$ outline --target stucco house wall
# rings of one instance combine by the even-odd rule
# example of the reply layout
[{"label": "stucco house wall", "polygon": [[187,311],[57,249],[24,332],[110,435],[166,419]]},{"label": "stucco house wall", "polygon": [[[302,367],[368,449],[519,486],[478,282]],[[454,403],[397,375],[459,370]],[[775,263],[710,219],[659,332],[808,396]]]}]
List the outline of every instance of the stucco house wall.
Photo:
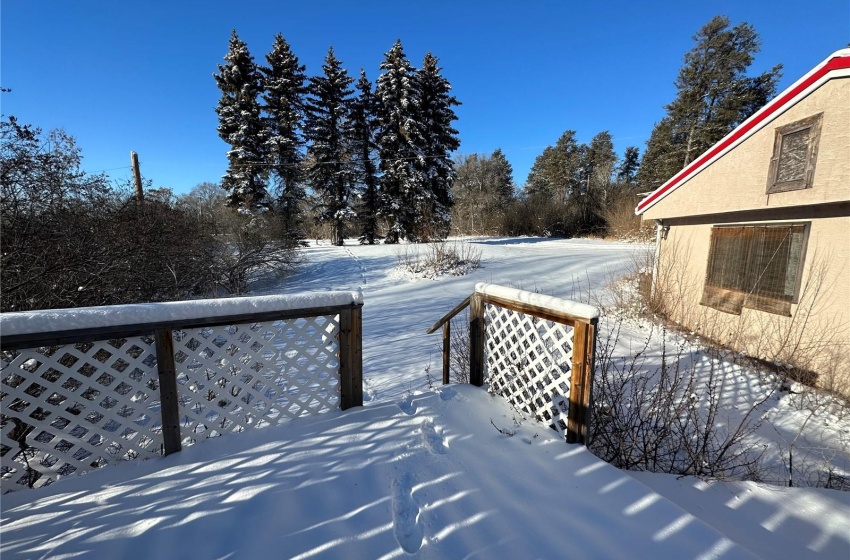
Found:
[{"label": "stucco house wall", "polygon": [[[658,246],[659,258],[654,283],[671,319],[694,331],[752,356],[774,360],[788,360],[818,374],[818,383],[850,397],[850,76],[839,75],[787,104],[782,113],[703,168],[697,170],[646,209],[637,208],[643,219],[660,223]],[[712,228],[719,225],[788,224],[808,224],[808,236],[803,254],[802,279],[789,317],[744,307],[739,316],[701,305],[709,258]],[[812,188],[767,194],[769,173],[777,128],[822,113],[822,125]],[[850,49],[842,52],[850,59]]]}]

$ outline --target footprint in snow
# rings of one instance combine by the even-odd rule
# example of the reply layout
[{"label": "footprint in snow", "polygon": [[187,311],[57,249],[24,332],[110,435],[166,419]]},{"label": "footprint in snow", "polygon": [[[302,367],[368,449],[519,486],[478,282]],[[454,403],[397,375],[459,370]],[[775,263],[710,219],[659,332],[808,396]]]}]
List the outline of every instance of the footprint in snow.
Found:
[{"label": "footprint in snow", "polygon": [[409,473],[403,473],[400,477],[393,481],[392,488],[392,508],[394,536],[403,550],[407,553],[415,553],[421,548],[423,539],[423,530],[419,519],[420,509],[412,495],[413,482]]},{"label": "footprint in snow", "polygon": [[376,391],[373,389],[369,389],[365,391],[364,390],[363,397],[364,402],[374,401],[376,398]]},{"label": "footprint in snow", "polygon": [[446,401],[452,399],[457,393],[455,390],[449,387],[445,387],[437,391],[442,401]]},{"label": "footprint in snow", "polygon": [[356,262],[360,270],[361,280],[362,281],[361,288],[367,284],[366,275],[366,271],[362,264],[360,260],[350,249],[343,247],[346,252],[349,256],[351,258]]},{"label": "footprint in snow", "polygon": [[433,454],[445,454],[446,444],[440,429],[434,426],[433,422],[429,420],[426,420],[422,422],[420,429],[422,440],[426,448]]},{"label": "footprint in snow", "polygon": [[401,401],[397,403],[398,407],[407,415],[411,415],[415,414],[417,409],[416,405],[413,401],[413,394],[407,394]]}]

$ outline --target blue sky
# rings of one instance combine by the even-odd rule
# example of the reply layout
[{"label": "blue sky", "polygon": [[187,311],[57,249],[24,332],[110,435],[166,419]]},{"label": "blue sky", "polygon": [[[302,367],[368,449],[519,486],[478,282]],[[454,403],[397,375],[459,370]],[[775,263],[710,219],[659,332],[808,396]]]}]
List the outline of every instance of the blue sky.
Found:
[{"label": "blue sky", "polygon": [[276,33],[282,33],[311,76],[321,72],[321,62],[331,44],[353,77],[363,67],[373,82],[384,54],[399,37],[411,62],[417,67],[428,50],[437,56],[462,105],[457,110],[462,153],[490,152],[500,147],[514,167],[517,183],[522,185],[536,156],[565,130],[576,129],[579,141],[587,142],[599,131],[610,130],[619,154],[630,144],[643,148],[652,128],[676,93],[673,82],[695,32],[715,14],[726,14],[734,24],[749,21],[761,36],[762,48],[750,70],[755,74],[782,62],[784,68],[780,91],[850,40],[850,5],[847,0],[627,1],[596,2],[542,1],[325,1],[321,3],[277,1],[73,1],[3,0],[0,16],[0,84],[14,91],[0,95],[0,112],[44,129],[63,128],[78,139],[87,172],[107,171],[115,180],[129,179],[129,151],[138,151],[144,177],[182,193],[203,181],[218,181],[226,166],[226,145],[217,137],[215,107],[219,94],[212,76],[226,52],[230,30],[235,28],[258,62],[263,62]]}]

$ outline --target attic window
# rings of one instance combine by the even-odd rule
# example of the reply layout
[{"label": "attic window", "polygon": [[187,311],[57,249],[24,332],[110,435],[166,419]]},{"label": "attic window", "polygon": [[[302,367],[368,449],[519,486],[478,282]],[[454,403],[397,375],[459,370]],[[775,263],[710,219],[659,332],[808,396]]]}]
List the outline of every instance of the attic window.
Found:
[{"label": "attic window", "polygon": [[808,228],[806,224],[785,224],[781,225],[721,226],[712,228],[709,256],[704,290],[701,304],[732,314],[741,314],[742,308],[749,308],[786,316],[791,316],[791,304],[797,301]]},{"label": "attic window", "polygon": [[767,194],[810,188],[812,187],[823,112],[813,116],[784,126],[776,130],[773,155],[770,165],[767,190]]}]

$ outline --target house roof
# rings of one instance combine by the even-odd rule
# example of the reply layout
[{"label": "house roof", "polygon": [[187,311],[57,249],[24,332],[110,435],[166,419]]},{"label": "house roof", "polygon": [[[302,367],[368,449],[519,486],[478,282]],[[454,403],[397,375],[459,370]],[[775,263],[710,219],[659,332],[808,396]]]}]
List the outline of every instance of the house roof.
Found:
[{"label": "house roof", "polygon": [[831,79],[850,76],[850,47],[835,52],[751,116],[731,132],[654,191],[641,200],[635,210],[636,215],[640,215],[656,204],[711,164],[778,117],[787,110]]}]

